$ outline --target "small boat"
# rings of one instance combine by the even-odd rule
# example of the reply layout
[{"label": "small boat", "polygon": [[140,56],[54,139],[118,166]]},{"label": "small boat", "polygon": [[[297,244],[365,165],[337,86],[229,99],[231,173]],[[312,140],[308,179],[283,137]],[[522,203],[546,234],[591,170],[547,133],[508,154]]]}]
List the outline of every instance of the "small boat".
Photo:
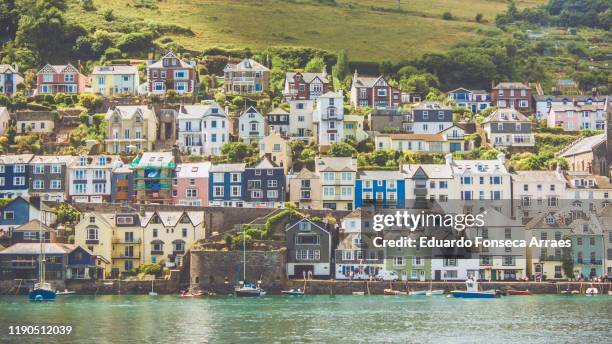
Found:
[{"label": "small boat", "polygon": [[199,297],[204,295],[204,292],[202,291],[184,291],[179,295],[182,297]]},{"label": "small boat", "polygon": [[365,294],[365,292],[361,291],[356,291],[352,292],[352,295],[360,296],[364,296]]},{"label": "small boat", "polygon": [[408,293],[397,290],[395,290],[387,288],[388,289],[384,289],[383,294],[386,295],[394,296],[399,295],[408,295],[406,294]]},{"label": "small boat", "polygon": [[68,289],[64,289],[64,291],[56,291],[56,295],[58,296],[63,295],[72,295],[76,293],[75,291],[69,291]]},{"label": "small boat", "polygon": [[586,289],[585,294],[588,296],[598,295],[599,293],[598,289],[594,287],[590,287]]},{"label": "small boat", "polygon": [[28,299],[31,301],[54,301],[56,298],[56,292],[52,289],[51,284],[45,281],[46,269],[45,249],[44,240],[44,234],[42,228],[42,221],[40,221],[39,232],[40,245],[40,249],[38,261],[39,266],[38,267],[39,276],[38,283],[35,284],[33,289],[28,293]]},{"label": "small boat", "polygon": [[426,291],[426,296],[442,295],[444,294],[444,290],[430,290]]},{"label": "small boat", "polygon": [[299,289],[292,289],[285,291],[281,291],[281,294],[291,296],[303,296],[304,294],[304,293],[301,289],[297,288]]},{"label": "small boat", "polygon": [[236,288],[235,292],[236,296],[243,297],[257,297],[266,295],[266,292],[261,289],[260,287],[248,282],[241,287]]},{"label": "small boat", "polygon": [[525,289],[527,290],[507,290],[507,294],[510,295],[532,295],[532,294],[529,290]]},{"label": "small boat", "polygon": [[451,296],[458,298],[496,298],[501,296],[496,290],[488,291],[478,291],[478,282],[469,278],[466,282],[466,291],[459,290],[455,290],[451,291]]},{"label": "small boat", "polygon": [[423,291],[411,291],[407,294],[410,296],[423,296],[427,295],[427,291],[425,290],[421,290]]}]

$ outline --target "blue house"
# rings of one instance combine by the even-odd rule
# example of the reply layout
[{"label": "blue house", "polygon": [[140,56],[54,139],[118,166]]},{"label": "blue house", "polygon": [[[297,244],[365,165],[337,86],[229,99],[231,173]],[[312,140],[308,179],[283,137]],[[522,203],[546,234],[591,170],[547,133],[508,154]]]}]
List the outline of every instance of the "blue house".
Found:
[{"label": "blue house", "polygon": [[455,101],[456,106],[465,108],[469,110],[473,113],[476,113],[485,109],[489,107],[491,99],[489,93],[483,90],[471,90],[463,88],[459,88],[448,92],[448,99]]},{"label": "blue house", "polygon": [[246,164],[242,163],[234,163],[232,164],[221,164],[213,165],[209,171],[208,197],[210,206],[239,207],[244,207],[244,195],[245,189],[243,185]]},{"label": "blue house", "polygon": [[[54,243],[45,243],[43,247],[45,255],[45,259],[46,279],[50,281],[58,281],[70,279],[94,279],[98,277],[100,268],[97,264],[98,258],[90,251],[82,247],[68,244]],[[41,245],[38,243],[18,243],[7,248],[0,252],[0,279],[37,279],[39,265],[38,260],[40,255]]]},{"label": "blue house", "polygon": [[10,237],[9,241],[11,246],[18,243],[40,243],[40,235],[41,229],[44,234],[44,242],[50,243],[51,242],[56,242],[56,236],[57,231],[41,223],[38,219],[34,219],[14,229],[10,233]]},{"label": "blue house", "polygon": [[40,198],[35,198],[27,199],[23,197],[18,197],[13,199],[5,205],[0,208],[0,239],[3,235],[9,236],[12,231],[18,227],[23,225],[35,219],[39,219],[39,207]]},{"label": "blue house", "polygon": [[604,272],[604,235],[600,224],[596,219],[586,220],[578,219],[573,221],[571,225],[572,229],[571,239],[572,241],[572,253],[574,260],[574,272],[577,278],[582,277],[590,278],[603,276]]},{"label": "blue house", "polygon": [[14,198],[18,196],[28,196],[29,179],[29,168],[27,168],[28,164],[32,159],[34,155],[32,154],[21,154],[19,155],[4,155],[0,156],[0,198]]},{"label": "blue house", "polygon": [[278,166],[272,163],[265,155],[257,164],[251,167],[246,167],[244,174],[244,199],[248,207],[282,207],[285,200],[286,186],[286,179],[283,167]]},{"label": "blue house", "polygon": [[405,208],[405,183],[403,174],[398,171],[386,171],[370,170],[368,171],[362,171],[358,172],[358,178],[355,185],[355,208],[361,208],[364,206],[375,204],[387,208]]}]

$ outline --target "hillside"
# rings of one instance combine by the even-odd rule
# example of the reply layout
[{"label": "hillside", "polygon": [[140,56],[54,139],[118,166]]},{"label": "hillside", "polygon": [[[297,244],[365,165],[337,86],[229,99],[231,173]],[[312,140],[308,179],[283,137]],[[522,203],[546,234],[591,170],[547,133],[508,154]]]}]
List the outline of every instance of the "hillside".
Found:
[{"label": "hillside", "polygon": [[[471,0],[469,6],[462,0],[401,0],[399,10],[397,0],[287,0],[167,0],[163,1],[147,0],[94,0],[95,11],[84,11],[79,0],[71,0],[66,17],[87,27],[109,28],[120,23],[132,23],[140,21],[165,25],[172,24],[191,29],[193,36],[166,34],[177,43],[189,50],[201,51],[210,47],[258,49],[271,46],[297,46],[321,48],[334,52],[347,48],[350,58],[364,61],[399,60],[415,57],[427,52],[442,52],[449,48],[453,43],[498,31],[494,26],[494,15],[506,9],[506,2],[501,0]],[[542,4],[546,0],[517,0],[518,8]],[[110,23],[104,20],[104,12],[112,9],[116,20]],[[449,11],[454,20],[442,20],[443,13]],[[476,22],[475,17],[478,12],[484,16],[481,23]]]}]

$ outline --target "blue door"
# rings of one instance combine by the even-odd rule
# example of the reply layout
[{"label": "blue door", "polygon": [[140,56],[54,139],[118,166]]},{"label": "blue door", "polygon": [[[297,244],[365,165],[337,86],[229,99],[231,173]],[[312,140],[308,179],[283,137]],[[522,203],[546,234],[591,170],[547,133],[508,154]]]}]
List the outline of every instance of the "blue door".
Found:
[{"label": "blue door", "polygon": [[461,143],[450,143],[450,151],[451,153],[457,151],[461,151]]}]

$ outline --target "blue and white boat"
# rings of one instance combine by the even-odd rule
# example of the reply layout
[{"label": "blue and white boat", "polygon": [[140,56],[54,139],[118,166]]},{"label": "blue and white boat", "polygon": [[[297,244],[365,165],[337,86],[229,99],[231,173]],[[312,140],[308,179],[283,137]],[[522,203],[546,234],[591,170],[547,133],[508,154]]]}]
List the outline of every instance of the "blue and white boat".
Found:
[{"label": "blue and white boat", "polygon": [[451,291],[451,296],[459,298],[496,298],[501,296],[495,290],[487,291],[478,291],[478,282],[469,278],[466,282],[466,291],[459,290],[455,290]]},{"label": "blue and white boat", "polygon": [[40,221],[39,235],[40,243],[40,250],[38,262],[39,264],[39,282],[35,284],[33,289],[28,293],[28,299],[31,301],[54,301],[56,298],[56,293],[51,286],[50,283],[45,282],[45,270],[46,266],[45,261],[45,249],[44,240],[45,236],[42,227],[42,221]]}]

